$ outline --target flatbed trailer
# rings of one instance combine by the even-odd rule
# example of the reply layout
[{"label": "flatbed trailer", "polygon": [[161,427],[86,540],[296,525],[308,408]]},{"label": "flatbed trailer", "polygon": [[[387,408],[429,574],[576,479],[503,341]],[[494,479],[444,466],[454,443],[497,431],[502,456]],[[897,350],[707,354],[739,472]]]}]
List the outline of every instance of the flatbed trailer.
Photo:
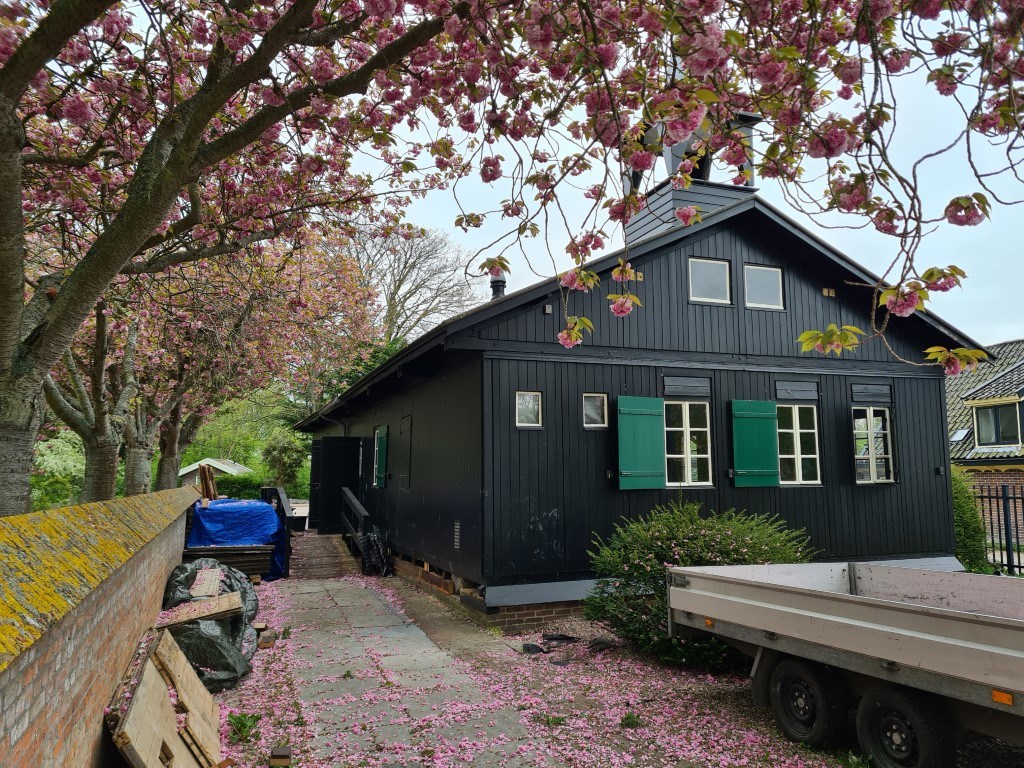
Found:
[{"label": "flatbed trailer", "polygon": [[820,747],[837,743],[848,726],[850,709],[856,704],[856,733],[863,753],[871,756],[873,768],[950,768],[955,765],[957,732],[972,731],[1024,745],[1024,579],[853,562],[786,565],[668,568],[669,633],[677,638],[712,634],[751,656],[754,704],[771,707],[783,731],[792,739]]}]

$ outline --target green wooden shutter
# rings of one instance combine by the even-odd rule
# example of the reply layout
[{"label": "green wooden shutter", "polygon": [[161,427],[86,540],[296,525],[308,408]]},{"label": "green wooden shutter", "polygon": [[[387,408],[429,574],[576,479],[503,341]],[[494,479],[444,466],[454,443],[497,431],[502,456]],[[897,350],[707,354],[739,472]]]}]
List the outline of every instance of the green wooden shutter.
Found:
[{"label": "green wooden shutter", "polygon": [[383,426],[378,429],[376,449],[376,464],[375,485],[378,487],[384,487],[386,483],[387,461],[388,430],[387,426]]},{"label": "green wooden shutter", "polygon": [[617,400],[619,458],[619,489],[665,489],[665,446],[664,399],[627,396],[619,396]]},{"label": "green wooden shutter", "polygon": [[775,401],[755,401],[733,400],[732,405],[735,487],[770,487],[779,485],[778,428],[777,423],[777,409]]}]

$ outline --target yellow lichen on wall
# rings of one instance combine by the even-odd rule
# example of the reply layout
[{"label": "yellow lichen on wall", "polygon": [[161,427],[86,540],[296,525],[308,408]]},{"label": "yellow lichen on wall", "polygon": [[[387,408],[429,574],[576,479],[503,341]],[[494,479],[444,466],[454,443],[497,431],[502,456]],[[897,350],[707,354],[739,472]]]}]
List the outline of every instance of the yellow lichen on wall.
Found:
[{"label": "yellow lichen on wall", "polygon": [[85,598],[90,592],[183,514],[199,495],[194,488],[186,487],[151,494],[0,518],[0,671]]}]

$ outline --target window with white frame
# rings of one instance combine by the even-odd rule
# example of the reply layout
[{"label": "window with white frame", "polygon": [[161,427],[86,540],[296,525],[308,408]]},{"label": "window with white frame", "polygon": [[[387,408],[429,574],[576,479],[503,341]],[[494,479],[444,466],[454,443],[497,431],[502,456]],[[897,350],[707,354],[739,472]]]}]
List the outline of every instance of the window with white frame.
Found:
[{"label": "window with white frame", "polygon": [[608,427],[607,395],[602,393],[583,393],[583,427],[589,429]]},{"label": "window with white frame", "polygon": [[542,396],[541,392],[521,391],[516,391],[516,426],[522,428],[542,428]]},{"label": "window with white frame", "polygon": [[747,264],[744,267],[744,280],[745,302],[747,308],[784,310],[782,269],[775,267],[770,267]]},{"label": "window with white frame", "polygon": [[709,412],[708,402],[666,401],[665,406],[666,456],[666,486],[708,485],[712,484]]},{"label": "window with white frame", "polygon": [[780,484],[821,484],[819,447],[816,408],[814,405],[777,405]]},{"label": "window with white frame", "polygon": [[689,297],[691,301],[727,304],[731,303],[730,266],[728,261],[694,258],[690,258],[688,262],[689,278]]},{"label": "window with white frame", "polygon": [[855,461],[855,479],[858,484],[894,482],[894,471],[891,434],[891,418],[889,409],[882,407],[854,407],[853,412],[853,430]]}]

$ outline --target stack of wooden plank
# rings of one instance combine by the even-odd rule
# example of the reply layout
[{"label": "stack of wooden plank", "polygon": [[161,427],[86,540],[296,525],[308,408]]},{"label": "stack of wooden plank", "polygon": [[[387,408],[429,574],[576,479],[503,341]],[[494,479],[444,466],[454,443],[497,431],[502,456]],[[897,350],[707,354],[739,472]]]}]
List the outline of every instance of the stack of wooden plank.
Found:
[{"label": "stack of wooden plank", "polygon": [[183,562],[192,562],[201,558],[213,558],[225,565],[229,565],[243,572],[248,576],[259,575],[270,571],[270,559],[275,545],[251,545],[247,546],[224,546],[194,547],[183,550]]},{"label": "stack of wooden plank", "polygon": [[220,763],[219,707],[205,688],[168,631],[155,629],[145,635],[113,697],[105,719],[113,735],[114,742],[132,768],[213,768]]},{"label": "stack of wooden plank", "polygon": [[202,498],[214,500],[218,498],[217,487],[212,467],[205,464],[200,464],[199,469],[199,476],[201,487]]}]

